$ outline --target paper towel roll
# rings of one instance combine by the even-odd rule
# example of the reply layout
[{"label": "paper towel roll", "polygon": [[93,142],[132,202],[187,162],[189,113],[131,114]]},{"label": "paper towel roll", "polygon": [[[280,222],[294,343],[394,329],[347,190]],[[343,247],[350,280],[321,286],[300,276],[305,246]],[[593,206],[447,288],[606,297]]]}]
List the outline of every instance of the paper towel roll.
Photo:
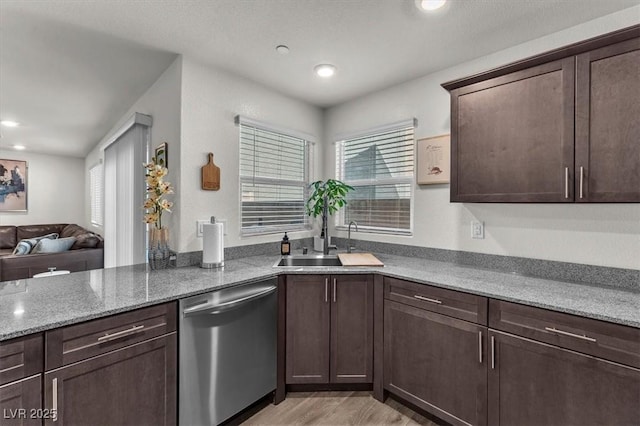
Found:
[{"label": "paper towel roll", "polygon": [[206,224],[203,225],[203,254],[201,267],[206,268],[213,268],[222,267],[224,264],[224,245],[223,240],[224,232],[222,223],[216,223],[212,217],[212,223]]}]

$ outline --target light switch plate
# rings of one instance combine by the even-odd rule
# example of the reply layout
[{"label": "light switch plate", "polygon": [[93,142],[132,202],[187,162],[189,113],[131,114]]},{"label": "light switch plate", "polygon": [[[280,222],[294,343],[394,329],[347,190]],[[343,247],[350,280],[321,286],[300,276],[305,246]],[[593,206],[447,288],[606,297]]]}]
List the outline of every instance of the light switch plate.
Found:
[{"label": "light switch plate", "polygon": [[472,221],[471,224],[471,237],[474,239],[484,239],[484,222],[476,221]]},{"label": "light switch plate", "polygon": [[203,225],[207,223],[210,223],[210,220],[200,220],[196,221],[196,237],[203,237],[203,232],[204,230]]}]

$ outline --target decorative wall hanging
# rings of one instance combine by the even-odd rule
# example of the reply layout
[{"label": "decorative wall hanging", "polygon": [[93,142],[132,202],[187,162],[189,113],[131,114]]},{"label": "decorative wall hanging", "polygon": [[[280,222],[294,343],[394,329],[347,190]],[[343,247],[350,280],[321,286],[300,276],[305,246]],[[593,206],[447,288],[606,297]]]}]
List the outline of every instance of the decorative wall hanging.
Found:
[{"label": "decorative wall hanging", "polygon": [[162,144],[158,145],[158,146],[155,150],[155,163],[166,168],[168,168],[168,146],[167,142],[163,142]]},{"label": "decorative wall hanging", "polygon": [[28,198],[27,189],[27,162],[19,160],[0,159],[0,212],[27,212],[27,202]]},{"label": "decorative wall hanging", "polygon": [[220,168],[215,165],[213,161],[214,154],[209,152],[208,157],[208,163],[201,168],[201,184],[203,190],[212,190],[216,191],[220,189]]},{"label": "decorative wall hanging", "polygon": [[417,184],[441,184],[450,182],[450,134],[426,138],[417,140]]}]

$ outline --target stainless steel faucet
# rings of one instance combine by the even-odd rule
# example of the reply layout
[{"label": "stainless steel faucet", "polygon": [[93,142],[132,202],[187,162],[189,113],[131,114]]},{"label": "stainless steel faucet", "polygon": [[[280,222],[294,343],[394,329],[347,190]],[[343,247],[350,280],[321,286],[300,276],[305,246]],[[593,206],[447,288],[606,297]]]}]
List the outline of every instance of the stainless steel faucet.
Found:
[{"label": "stainless steel faucet", "polygon": [[348,238],[347,249],[347,253],[351,253],[352,249],[351,242],[351,226],[354,225],[355,225],[355,229],[357,233],[358,229],[358,225],[356,221],[351,221],[348,226]]}]

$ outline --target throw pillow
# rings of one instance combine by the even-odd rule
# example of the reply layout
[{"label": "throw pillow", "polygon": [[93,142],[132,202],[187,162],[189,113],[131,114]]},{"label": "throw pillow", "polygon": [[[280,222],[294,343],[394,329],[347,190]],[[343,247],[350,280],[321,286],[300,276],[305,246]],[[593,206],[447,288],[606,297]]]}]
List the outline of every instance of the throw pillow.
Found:
[{"label": "throw pillow", "polygon": [[40,253],[57,253],[67,251],[71,248],[75,241],[75,237],[68,237],[66,238],[61,238],[53,240],[49,239],[43,239],[39,241],[33,249],[31,253],[33,254]]},{"label": "throw pillow", "polygon": [[86,248],[94,248],[98,246],[101,240],[100,236],[99,236],[76,224],[70,224],[62,229],[60,236],[61,238],[68,237],[75,237],[76,241],[72,247],[71,250]]},{"label": "throw pillow", "polygon": [[58,238],[58,233],[51,233],[49,234],[38,237],[28,239],[24,239],[19,242],[15,248],[12,254],[15,255],[23,255],[30,254],[32,250],[37,244],[39,241],[44,239],[53,240]]}]

